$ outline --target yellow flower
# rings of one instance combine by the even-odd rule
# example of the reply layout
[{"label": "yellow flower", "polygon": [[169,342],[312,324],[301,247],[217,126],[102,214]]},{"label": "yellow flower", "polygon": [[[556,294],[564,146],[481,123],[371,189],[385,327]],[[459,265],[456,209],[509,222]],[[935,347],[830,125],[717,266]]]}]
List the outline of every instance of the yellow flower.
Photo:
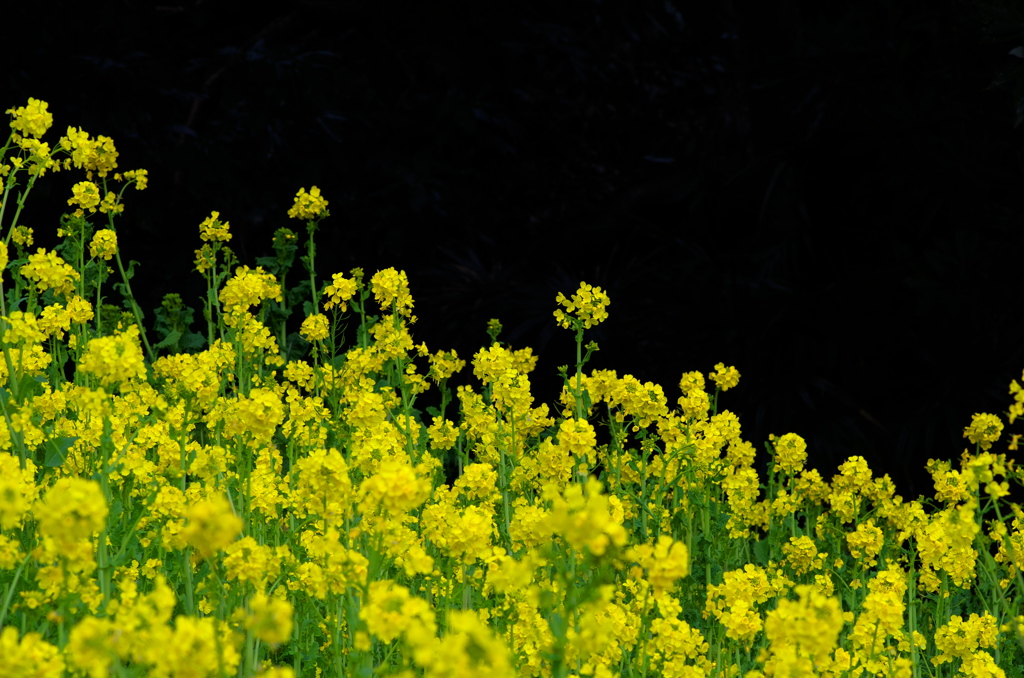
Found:
[{"label": "yellow flower", "polygon": [[775,439],[773,445],[775,452],[775,462],[779,469],[788,475],[796,475],[803,467],[807,458],[807,445],[803,438],[794,433],[788,433]]},{"label": "yellow flower", "polygon": [[323,304],[326,311],[336,306],[340,307],[342,311],[347,311],[347,302],[352,299],[357,291],[357,282],[353,279],[345,278],[342,273],[337,273],[332,276],[332,284],[327,286],[324,291],[324,295],[330,298]]},{"label": "yellow flower", "polygon": [[993,442],[998,440],[1003,429],[1003,424],[999,418],[995,415],[984,413],[973,415],[971,425],[965,428],[963,437],[968,438],[971,443],[980,444],[982,450],[988,450]]},{"label": "yellow flower", "polygon": [[101,488],[98,482],[74,477],[59,478],[46,493],[34,511],[41,533],[65,544],[90,538],[94,534],[102,530],[108,513],[108,507]]},{"label": "yellow flower", "polygon": [[13,114],[14,118],[10,124],[11,128],[26,135],[38,138],[44,135],[53,123],[53,116],[48,110],[48,103],[30,97],[26,106],[6,110],[6,113]]},{"label": "yellow flower", "polygon": [[0,674],[7,676],[23,676],[35,678],[60,678],[64,675],[65,665],[59,649],[43,640],[39,633],[29,632],[19,639],[18,629],[14,626],[7,625],[0,632]]},{"label": "yellow flower", "polygon": [[20,245],[23,247],[31,247],[34,242],[33,236],[34,230],[23,225],[19,225],[12,229],[11,238],[16,245]]},{"label": "yellow flower", "polygon": [[91,616],[87,616],[77,623],[70,632],[67,653],[70,664],[82,670],[92,678],[106,678],[109,674],[109,668],[116,656],[113,644],[114,625],[108,617],[102,619]]},{"label": "yellow flower", "polygon": [[95,212],[101,200],[99,189],[96,184],[90,181],[76,183],[72,188],[73,196],[67,200],[68,205],[77,205],[83,209],[87,209],[91,212]]},{"label": "yellow flower", "polygon": [[846,540],[851,553],[858,560],[864,558],[865,562],[861,565],[866,569],[874,565],[884,543],[884,532],[874,524],[874,519],[869,519],[858,525],[854,531],[846,534]]},{"label": "yellow flower", "polygon": [[39,492],[39,488],[35,483],[36,466],[31,459],[26,459],[26,467],[22,470],[19,458],[6,452],[0,452],[0,527],[4,530],[11,530],[18,527],[30,509]]},{"label": "yellow flower", "polygon": [[507,648],[500,638],[493,632],[476,611],[451,611],[448,616],[448,631],[440,641],[420,642],[413,653],[414,662],[424,669],[426,678],[476,678],[480,676],[491,678],[511,678],[516,675]]},{"label": "yellow flower", "polygon": [[946,662],[952,662],[954,658],[966,659],[978,651],[979,647],[995,647],[998,634],[998,626],[995,617],[986,612],[980,616],[973,612],[966,621],[959,615],[952,615],[948,623],[939,627],[935,633],[935,644],[939,654],[930,660],[936,666]]},{"label": "yellow flower", "polygon": [[111,336],[95,338],[89,341],[84,354],[78,366],[80,371],[94,374],[103,386],[109,386],[134,379],[145,379],[146,371],[137,326],[133,325],[126,330]]},{"label": "yellow flower", "polygon": [[382,507],[394,514],[409,512],[423,504],[430,497],[431,485],[429,478],[417,473],[417,469],[405,462],[397,459],[388,459],[381,462],[374,474],[363,481],[360,487],[360,493],[365,497],[360,506],[364,513],[372,512],[376,507]]},{"label": "yellow flower", "polygon": [[308,194],[305,188],[300,188],[295,198],[293,207],[289,209],[288,214],[289,218],[296,218],[310,220],[315,219],[322,214],[327,217],[327,209],[328,201],[320,196],[320,190],[317,186],[312,186]]},{"label": "yellow flower", "polygon": [[230,226],[228,222],[219,220],[219,212],[213,211],[200,225],[200,236],[203,241],[212,242],[226,242],[231,240],[232,236],[229,230]]},{"label": "yellow flower", "polygon": [[286,599],[275,596],[271,598],[262,592],[257,594],[250,600],[249,607],[250,612],[245,621],[245,628],[253,631],[256,637],[272,646],[287,642],[291,637],[293,625],[293,605]]},{"label": "yellow flower", "polygon": [[181,534],[186,543],[194,547],[200,558],[208,558],[231,543],[242,530],[243,522],[235,513],[231,504],[224,496],[217,496],[197,502],[189,507],[185,516],[188,521]]},{"label": "yellow flower", "polygon": [[626,544],[628,537],[622,522],[624,517],[621,502],[618,497],[602,494],[602,483],[590,476],[586,484],[586,494],[581,484],[572,484],[565,489],[564,494],[552,483],[543,488],[543,497],[553,503],[547,520],[551,531],[561,536],[574,548],[580,551],[587,549],[595,556],[603,556],[610,546],[621,547]]},{"label": "yellow flower", "polygon": [[825,596],[812,586],[800,585],[794,589],[800,600],[779,599],[776,608],[767,614],[765,629],[773,652],[778,653],[784,646],[795,646],[798,651],[816,661],[825,659],[835,648],[838,637],[845,623],[840,602],[837,598]]},{"label": "yellow flower", "polygon": [[797,575],[803,574],[812,568],[816,569],[820,566],[821,560],[815,542],[807,535],[799,537],[790,537],[789,542],[783,545],[782,549],[786,558],[785,562],[792,568]]},{"label": "yellow flower", "polygon": [[53,289],[60,294],[69,295],[74,289],[74,282],[80,279],[79,273],[71,266],[65,262],[54,252],[40,248],[35,254],[29,255],[28,262],[21,267],[20,273],[27,278],[35,282],[39,293],[49,289]]},{"label": "yellow flower", "polygon": [[146,189],[148,185],[148,170],[144,169],[126,171],[123,175],[123,179],[126,181],[134,181],[136,190],[142,191]]},{"label": "yellow flower", "polygon": [[371,634],[383,642],[388,643],[403,635],[411,635],[416,638],[433,637],[436,629],[434,614],[426,600],[411,595],[408,589],[390,580],[370,582],[368,599],[359,612],[359,618],[365,621]]},{"label": "yellow flower", "polygon": [[579,288],[569,300],[561,292],[556,295],[556,302],[563,306],[566,310],[559,309],[554,312],[555,317],[561,327],[568,329],[573,327],[573,320],[581,322],[583,327],[588,329],[606,319],[608,315],[606,308],[610,303],[609,296],[598,287],[594,287],[582,281]]},{"label": "yellow flower", "polygon": [[246,266],[241,266],[236,269],[234,276],[225,283],[218,296],[220,302],[227,313],[247,312],[249,307],[260,304],[266,299],[273,299],[279,302],[283,300],[281,289],[274,276],[265,272],[260,266],[253,270]]},{"label": "yellow flower", "polygon": [[90,178],[93,171],[97,171],[100,177],[104,177],[110,172],[116,169],[118,153],[115,148],[113,140],[100,134],[96,139],[90,139],[89,133],[77,128],[69,127],[66,135],[60,139],[60,146],[71,154],[71,163],[77,168],[86,169]]},{"label": "yellow flower", "polygon": [[466,364],[465,360],[459,359],[457,352],[454,350],[448,352],[440,351],[429,356],[430,368],[428,375],[435,383],[439,384],[461,370]]},{"label": "yellow flower", "polygon": [[307,317],[303,322],[300,328],[300,335],[309,342],[318,341],[322,341],[328,338],[329,334],[329,323],[327,317],[321,314],[314,314]]},{"label": "yellow flower", "polygon": [[672,588],[677,580],[688,576],[690,571],[688,550],[685,544],[674,540],[669,535],[661,535],[655,545],[643,544],[632,547],[627,554],[629,558],[633,559],[648,572],[648,579],[656,596]]},{"label": "yellow flower", "polygon": [[738,384],[740,377],[738,370],[732,366],[726,367],[723,362],[715,364],[715,372],[710,374],[710,377],[715,383],[721,391],[726,391]]},{"label": "yellow flower", "polygon": [[393,304],[401,316],[409,317],[414,303],[410,293],[408,279],[406,273],[392,268],[388,268],[373,275],[370,282],[376,300],[385,312],[390,311]]},{"label": "yellow flower", "polygon": [[116,254],[117,248],[117,233],[110,229],[101,229],[96,232],[93,237],[90,244],[90,255],[93,257],[99,257],[108,261]]},{"label": "yellow flower", "polygon": [[457,442],[460,430],[461,429],[449,420],[437,417],[433,417],[433,423],[427,429],[428,437],[430,441],[430,445],[435,449],[442,450],[449,450],[453,448]]}]

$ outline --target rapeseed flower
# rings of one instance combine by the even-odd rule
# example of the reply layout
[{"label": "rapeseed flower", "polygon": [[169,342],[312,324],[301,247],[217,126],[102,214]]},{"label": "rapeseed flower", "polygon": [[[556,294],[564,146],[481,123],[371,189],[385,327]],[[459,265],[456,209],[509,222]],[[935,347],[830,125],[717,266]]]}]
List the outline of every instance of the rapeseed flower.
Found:
[{"label": "rapeseed flower", "polygon": [[76,216],[81,216],[84,210],[94,213],[101,201],[101,198],[98,186],[94,183],[90,181],[76,183],[72,188],[73,196],[67,200],[67,205],[78,205],[80,208],[75,211]]},{"label": "rapeseed flower", "polygon": [[107,504],[99,484],[95,481],[74,477],[59,478],[45,494],[33,511],[41,533],[67,547],[74,542],[88,539],[103,529],[108,513]]},{"label": "rapeseed flower", "polygon": [[305,188],[300,188],[294,200],[294,204],[288,211],[288,217],[308,220],[312,220],[317,218],[322,214],[326,216],[328,201],[321,197],[319,188],[313,185],[308,193]]},{"label": "rapeseed flower", "polygon": [[89,341],[78,367],[81,372],[94,374],[104,387],[137,379],[145,379],[146,369],[137,326],[132,324],[128,329],[109,336],[95,338]]},{"label": "rapeseed flower", "polygon": [[837,598],[824,595],[813,586],[799,585],[794,590],[798,597],[796,601],[783,598],[778,601],[776,608],[766,614],[765,631],[773,653],[779,653],[786,646],[792,647],[799,656],[805,656],[816,663],[826,660],[835,648],[840,633],[845,623],[840,602]]},{"label": "rapeseed flower", "polygon": [[326,316],[319,314],[311,314],[303,322],[300,328],[300,335],[309,342],[319,341],[323,341],[328,338],[330,333],[329,322]]},{"label": "rapeseed flower", "polygon": [[[775,463],[782,472],[788,475],[795,475],[802,470],[807,458],[807,445],[803,438],[793,433],[789,433],[774,439],[773,445],[775,452]],[[769,436],[771,440],[775,436]]]},{"label": "rapeseed flower", "polygon": [[552,503],[548,519],[551,532],[562,537],[575,549],[581,552],[585,550],[596,556],[603,556],[610,547],[618,548],[626,545],[628,536],[622,524],[623,516],[622,504],[618,497],[603,494],[601,482],[589,476],[585,486],[573,482],[562,493],[555,484],[546,484],[542,490],[543,497]]},{"label": "rapeseed flower", "polygon": [[971,443],[980,445],[982,450],[987,450],[991,448],[992,443],[998,440],[1003,429],[1003,424],[999,418],[995,415],[984,413],[973,415],[971,424],[964,429],[963,437],[968,438]]},{"label": "rapeseed flower", "polygon": [[34,282],[40,293],[50,288],[63,295],[69,295],[74,289],[74,283],[80,279],[80,274],[70,265],[65,262],[54,252],[40,248],[36,253],[28,256],[28,261],[20,269],[21,275]]},{"label": "rapeseed flower", "polygon": [[568,329],[572,327],[574,321],[581,323],[583,328],[588,329],[608,318],[607,307],[610,303],[609,296],[598,287],[582,282],[579,288],[568,300],[560,291],[556,297],[556,302],[566,310],[559,309],[554,312],[554,316],[561,327]]},{"label": "rapeseed flower", "polygon": [[100,229],[94,234],[90,244],[90,256],[94,257],[99,257],[108,261],[116,254],[117,248],[117,237],[116,232],[110,229]]},{"label": "rapeseed flower", "polygon": [[434,636],[436,629],[434,613],[427,601],[412,595],[408,588],[397,584],[392,579],[370,582],[367,599],[359,612],[359,618],[365,622],[369,632],[383,643],[390,643],[404,635],[410,635],[415,639]]},{"label": "rapeseed flower", "polygon": [[277,596],[269,596],[265,593],[261,592],[254,595],[249,602],[249,612],[245,618],[244,627],[252,631],[256,637],[272,646],[287,642],[292,635],[294,607],[287,599]]},{"label": "rapeseed flower", "polygon": [[674,587],[676,581],[689,575],[690,571],[689,553],[685,543],[675,541],[672,537],[662,534],[654,545],[642,544],[631,547],[627,552],[626,556],[636,561],[647,573],[647,579],[650,583],[653,591],[656,596]]},{"label": "rapeseed flower", "polygon": [[243,521],[235,512],[233,507],[226,497],[218,495],[194,503],[186,510],[185,517],[187,522],[181,534],[182,539],[196,550],[197,555],[202,559],[209,558],[232,543],[242,530]]},{"label": "rapeseed flower", "polygon": [[0,629],[0,673],[9,676],[40,678],[63,678],[65,667],[64,660],[58,648],[42,639],[38,632],[29,632],[20,638],[17,627],[8,625]]},{"label": "rapeseed flower", "polygon": [[19,107],[6,110],[6,113],[13,115],[13,119],[10,123],[11,128],[25,135],[38,138],[44,135],[53,124],[53,116],[48,110],[48,103],[30,97],[26,106]]},{"label": "rapeseed flower", "polygon": [[447,623],[447,632],[440,641],[424,642],[414,648],[413,657],[416,664],[424,669],[426,678],[477,678],[484,675],[490,678],[512,678],[515,674],[507,647],[491,630],[475,610],[449,612]]},{"label": "rapeseed flower", "polygon": [[936,666],[947,662],[951,662],[956,658],[967,660],[981,648],[995,647],[998,634],[997,620],[987,611],[980,615],[973,612],[966,621],[959,615],[952,615],[949,621],[936,630],[934,640],[939,654],[931,658],[932,664]]},{"label": "rapeseed flower", "polygon": [[114,644],[114,638],[117,628],[111,619],[88,616],[80,620],[71,630],[66,652],[70,665],[84,672],[91,678],[107,678],[111,665],[117,657]]},{"label": "rapeseed flower", "polygon": [[343,311],[347,311],[347,302],[351,300],[355,295],[358,289],[356,280],[351,278],[345,278],[342,273],[337,273],[332,276],[332,283],[324,289],[324,295],[329,298],[324,304],[324,309],[329,310],[335,307],[339,307]]},{"label": "rapeseed flower", "polygon": [[785,562],[797,575],[801,575],[812,569],[820,569],[827,554],[819,554],[815,541],[806,535],[798,537],[790,537],[788,543],[783,545],[782,549],[786,558]]},{"label": "rapeseed flower", "polygon": [[227,313],[232,314],[247,312],[251,306],[257,305],[270,298],[279,302],[283,300],[281,289],[274,276],[264,271],[262,267],[251,269],[247,266],[241,266],[236,269],[234,276],[227,281],[217,297]]},{"label": "rapeseed flower", "polygon": [[200,238],[205,242],[227,242],[231,240],[230,226],[229,222],[219,220],[219,211],[213,211],[200,225]]},{"label": "rapeseed flower", "polygon": [[349,476],[348,464],[341,453],[335,448],[326,449],[320,448],[312,451],[305,457],[296,462],[294,470],[297,475],[290,497],[292,506],[300,518],[312,514],[335,520],[341,520],[351,512],[352,482]]},{"label": "rapeseed flower", "polygon": [[[102,178],[116,169],[118,155],[112,139],[99,134],[95,139],[91,139],[89,134],[79,128],[69,127],[65,136],[60,139],[60,147],[70,153],[70,162],[77,168],[87,170],[87,177],[91,180],[94,171]],[[135,172],[143,172],[143,169]]]},{"label": "rapeseed flower", "polygon": [[374,474],[363,481],[358,489],[364,498],[359,507],[365,514],[374,514],[377,508],[382,508],[393,514],[406,513],[422,505],[430,497],[431,485],[429,478],[405,461],[398,459],[389,459],[381,462]]},{"label": "rapeseed flower", "polygon": [[410,317],[414,303],[410,293],[407,273],[391,268],[376,272],[370,279],[371,289],[376,300],[384,312],[390,312],[393,306],[398,313],[406,318]]},{"label": "rapeseed flower", "polygon": [[738,370],[732,366],[727,367],[722,363],[718,363],[714,366],[716,371],[709,375],[711,379],[722,392],[726,391],[738,385],[740,377]]},{"label": "rapeseed flower", "polygon": [[6,452],[0,452],[0,529],[12,530],[20,525],[39,495],[40,488],[35,484],[36,466],[32,459],[27,459],[23,470],[18,458]]}]

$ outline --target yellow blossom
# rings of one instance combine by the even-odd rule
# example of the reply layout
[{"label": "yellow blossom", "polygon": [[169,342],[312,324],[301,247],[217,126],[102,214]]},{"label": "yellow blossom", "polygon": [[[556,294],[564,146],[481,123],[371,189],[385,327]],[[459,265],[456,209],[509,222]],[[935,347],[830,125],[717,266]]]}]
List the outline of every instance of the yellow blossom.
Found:
[{"label": "yellow blossom", "polygon": [[245,628],[253,631],[256,637],[272,646],[287,642],[291,637],[293,625],[293,605],[286,599],[276,596],[269,596],[261,592],[254,595],[249,604],[249,613],[245,620]]},{"label": "yellow blossom", "polygon": [[738,384],[740,377],[738,370],[734,367],[726,367],[723,362],[715,364],[715,372],[709,376],[715,383],[721,391],[726,391]]},{"label": "yellow blossom", "polygon": [[74,289],[74,282],[80,279],[79,273],[71,266],[65,262],[54,252],[40,248],[35,254],[29,255],[28,262],[21,267],[20,273],[27,278],[35,282],[38,290],[42,292],[48,289],[53,289],[62,295],[69,295]]},{"label": "yellow blossom", "polygon": [[971,443],[979,444],[982,450],[988,450],[991,446],[991,444],[999,439],[1004,425],[996,415],[982,413],[973,415],[971,425],[965,428],[963,437],[968,438]]},{"label": "yellow blossom", "polygon": [[343,311],[347,311],[347,302],[353,298],[357,290],[357,285],[356,280],[344,277],[342,273],[337,273],[332,276],[332,283],[324,289],[324,296],[328,296],[328,300],[324,304],[325,310],[329,310],[337,306]]},{"label": "yellow blossom", "polygon": [[97,257],[110,261],[116,253],[117,249],[117,233],[110,229],[102,229],[95,232],[90,244],[90,256]]},{"label": "yellow blossom", "polygon": [[556,302],[563,306],[565,310],[559,309],[554,312],[554,316],[561,327],[568,329],[573,326],[573,320],[581,322],[583,327],[588,329],[608,318],[607,307],[610,303],[608,295],[599,288],[582,281],[579,288],[568,300],[560,291],[556,297]]},{"label": "yellow blossom", "polygon": [[53,116],[48,110],[48,103],[30,97],[26,106],[6,110],[6,114],[13,114],[14,118],[10,124],[11,128],[26,135],[37,138],[43,136],[53,123]]},{"label": "yellow blossom", "polygon": [[303,322],[300,328],[300,335],[309,342],[326,340],[329,336],[329,322],[326,316],[319,314],[314,314],[307,317]]},{"label": "yellow blossom", "polygon": [[289,218],[295,218],[309,220],[315,219],[321,215],[327,216],[327,209],[328,201],[321,197],[319,187],[313,186],[307,194],[306,188],[300,188],[295,198],[294,206],[289,209],[288,214]]},{"label": "yellow blossom", "polygon": [[230,226],[228,222],[219,220],[219,212],[213,211],[200,225],[200,236],[203,241],[208,242],[226,242],[231,240],[232,236],[229,230]]},{"label": "yellow blossom", "polygon": [[137,326],[133,325],[126,330],[111,336],[95,338],[89,341],[78,368],[82,372],[91,373],[97,377],[102,385],[107,386],[135,379],[145,379],[146,371]]},{"label": "yellow blossom", "polygon": [[188,521],[181,535],[185,542],[194,547],[199,557],[205,559],[229,545],[241,531],[243,526],[242,519],[236,515],[230,502],[224,497],[219,495],[192,504],[186,512],[185,516]]}]

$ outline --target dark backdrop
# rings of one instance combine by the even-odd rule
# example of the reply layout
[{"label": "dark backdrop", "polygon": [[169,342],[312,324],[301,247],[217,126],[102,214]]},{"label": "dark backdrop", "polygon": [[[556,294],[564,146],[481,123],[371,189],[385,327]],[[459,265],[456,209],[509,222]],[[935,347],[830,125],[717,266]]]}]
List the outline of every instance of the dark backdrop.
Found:
[{"label": "dark backdrop", "polygon": [[[420,321],[413,330],[433,349],[456,348],[466,358],[486,342],[485,321],[499,317],[513,347],[532,346],[542,357],[533,379],[537,398],[552,403],[559,387],[555,366],[573,361],[571,337],[553,323],[554,297],[584,280],[609,290],[611,319],[592,333],[602,347],[592,364],[661,383],[674,403],[680,373],[725,362],[741,369],[741,385],[720,402],[740,415],[745,437],[760,447],[769,433],[799,432],[809,441],[813,462],[827,475],[848,455],[860,453],[911,497],[932,491],[922,466],[928,457],[957,458],[966,445],[961,433],[975,411],[1005,412],[1008,382],[1024,369],[1024,318],[1021,313],[1022,112],[1022,20],[1013,3],[909,0],[787,1],[571,0],[501,4],[296,0],[254,4],[237,0],[23,2],[4,12],[8,27],[0,83],[3,107],[23,105],[29,96],[50,101],[58,135],[70,124],[115,138],[122,170],[145,166],[151,173],[151,189],[130,195],[118,228],[125,253],[142,263],[134,284],[148,312],[170,291],[196,303],[202,280],[190,271],[200,221],[215,209],[230,222],[243,264],[269,253],[272,231],[291,224],[285,214],[298,187],[320,186],[333,214],[318,234],[320,274],[394,266],[408,271]],[[57,174],[40,183],[21,221],[52,241],[71,178]]]}]

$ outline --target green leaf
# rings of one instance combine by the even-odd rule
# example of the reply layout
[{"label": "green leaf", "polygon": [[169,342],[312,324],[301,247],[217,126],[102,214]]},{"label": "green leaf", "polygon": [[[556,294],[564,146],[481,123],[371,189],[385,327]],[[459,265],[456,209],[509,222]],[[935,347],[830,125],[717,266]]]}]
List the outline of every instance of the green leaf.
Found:
[{"label": "green leaf", "polygon": [[66,458],[68,449],[80,438],[76,436],[60,436],[60,437],[48,439],[45,444],[48,453],[44,465],[53,468],[63,465]]},{"label": "green leaf", "polygon": [[152,347],[155,349],[170,348],[176,346],[179,340],[182,336],[182,333],[178,330],[170,330],[164,339]]},{"label": "green leaf", "polygon": [[763,567],[767,567],[769,563],[769,546],[767,538],[756,542],[753,547],[754,554],[757,561],[757,564]]}]

